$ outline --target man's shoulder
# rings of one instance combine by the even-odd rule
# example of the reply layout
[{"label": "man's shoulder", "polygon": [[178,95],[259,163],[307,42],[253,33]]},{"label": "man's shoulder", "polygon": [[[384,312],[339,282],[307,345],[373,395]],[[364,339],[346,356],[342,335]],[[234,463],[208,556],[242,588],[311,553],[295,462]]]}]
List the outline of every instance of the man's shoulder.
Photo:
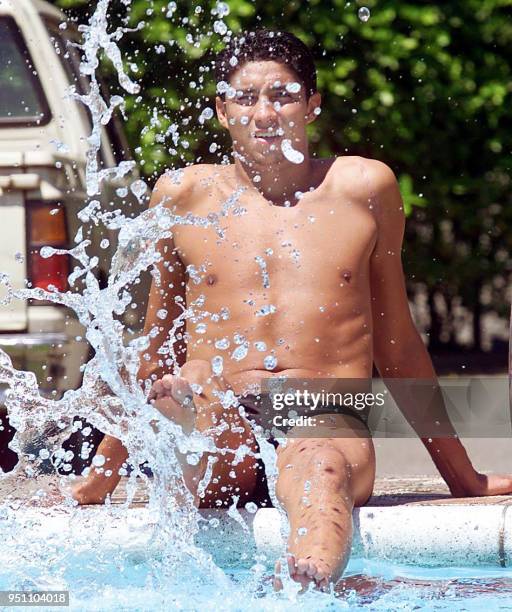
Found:
[{"label": "man's shoulder", "polygon": [[174,202],[176,204],[188,200],[195,194],[212,183],[212,180],[222,166],[218,164],[192,164],[181,168],[169,168],[159,177],[155,184],[154,193],[158,194],[158,198],[161,202],[164,198],[166,203]]},{"label": "man's shoulder", "polygon": [[336,175],[346,184],[345,180],[349,175],[351,180],[348,184],[351,188],[362,195],[366,195],[368,191],[377,192],[396,183],[396,178],[394,172],[388,165],[381,161],[376,159],[359,156],[338,156],[335,160]]}]

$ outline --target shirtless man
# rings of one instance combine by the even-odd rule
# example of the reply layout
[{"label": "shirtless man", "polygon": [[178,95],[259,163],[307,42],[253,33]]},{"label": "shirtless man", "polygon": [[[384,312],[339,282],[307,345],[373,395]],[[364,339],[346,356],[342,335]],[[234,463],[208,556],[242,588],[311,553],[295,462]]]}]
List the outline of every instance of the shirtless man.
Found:
[{"label": "shirtless man", "polygon": [[[156,183],[150,206],[161,203],[180,214],[189,212],[202,217],[217,211],[238,187],[246,188],[237,203],[248,212],[220,218],[226,236],[221,240],[213,228],[174,226],[172,239],[160,248],[169,267],[160,266],[161,285],[151,287],[145,329],[159,328],[140,371],[140,379],[154,379],[150,397],[159,410],[188,429],[206,430],[218,419],[236,427],[213,434],[218,448],[235,448],[245,442],[255,453],[259,452],[251,428],[234,408],[224,411],[213,391],[230,387],[239,396],[266,377],[371,379],[373,363],[383,377],[436,379],[431,360],[410,316],[400,257],[404,225],[403,206],[393,171],[380,161],[348,156],[317,160],[309,156],[306,126],[315,120],[320,103],[313,61],[306,47],[291,34],[262,31],[239,42],[238,65],[229,65],[233,45],[219,57],[217,80],[229,83],[234,92],[216,96],[217,118],[232,138],[234,163],[227,165],[199,164],[185,168],[180,182],[164,174]],[[305,587],[311,582],[322,588],[340,577],[350,554],[353,507],[365,504],[373,490],[376,460],[370,433],[356,416],[337,414],[319,437],[294,438],[278,450],[277,496],[290,518],[289,567],[291,577]],[[476,472],[457,437],[422,439],[454,496],[492,495],[512,492],[512,477],[485,476]],[[253,455],[232,467],[229,454],[219,455],[205,496],[196,501],[204,507],[231,504],[235,492],[245,504],[258,484],[258,465]],[[199,334],[196,324],[187,324],[186,353],[178,341],[176,349],[181,368],[179,378],[163,368],[156,351],[165,340],[174,320],[182,311],[174,301],[179,295],[189,304],[202,293],[206,299],[204,309],[214,313],[227,306],[229,319],[210,320]],[[128,455],[119,441],[107,435],[99,448],[113,474],[108,478],[94,470],[73,494],[80,503],[102,503],[119,481],[118,471]],[[184,477],[194,495],[208,463],[206,454],[195,467],[184,462]],[[246,357],[238,361],[230,358],[236,335],[243,336],[249,349]],[[300,164],[289,160],[280,147],[284,138],[305,157]],[[212,375],[211,359],[221,353],[225,359],[222,377]],[[192,393],[189,383],[199,383],[204,389],[191,403],[182,400]],[[416,407],[396,399],[409,421],[413,421]],[[192,265],[198,270],[206,265],[198,285],[185,270]],[[269,282],[264,283],[256,257],[265,257]],[[255,316],[259,308],[270,303],[277,309],[266,316]],[[271,353],[277,361],[269,371],[262,360]],[[230,340],[230,349],[223,351],[215,346],[221,338]],[[265,342],[267,352],[255,351],[254,342]],[[155,313],[163,308],[169,313],[163,323]],[[304,503],[305,482],[312,483]]]}]

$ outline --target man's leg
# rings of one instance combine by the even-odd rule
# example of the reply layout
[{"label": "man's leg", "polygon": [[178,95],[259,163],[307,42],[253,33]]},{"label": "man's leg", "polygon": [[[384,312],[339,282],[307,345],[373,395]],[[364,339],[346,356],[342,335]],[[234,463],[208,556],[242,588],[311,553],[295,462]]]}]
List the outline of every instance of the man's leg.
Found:
[{"label": "man's leg", "polygon": [[[227,387],[221,378],[213,376],[209,362],[201,360],[190,360],[181,367],[180,379],[186,380],[190,384],[199,384],[203,390],[200,396],[194,394],[193,399],[196,411],[192,412],[191,407],[180,403],[171,397],[163,397],[155,401],[155,406],[166,416],[187,428],[195,427],[202,432],[216,428],[224,422],[229,427],[212,434],[212,439],[218,448],[238,449],[243,444],[253,453],[257,452],[257,446],[250,425],[239,416],[237,409],[224,410],[213,391],[226,391]],[[260,466],[253,455],[246,455],[233,466],[234,454],[229,452],[210,454],[214,461],[210,481],[201,498],[196,497],[196,502],[202,507],[216,507],[232,504],[232,495],[239,495],[241,503],[249,499],[258,480]],[[108,478],[93,468],[85,481],[75,488],[73,495],[80,503],[103,503],[106,496],[114,490],[120,479],[117,471],[128,458],[127,451],[119,440],[106,435],[97,452],[104,455],[106,460],[105,465],[112,472]],[[184,456],[179,457],[187,486],[192,493],[197,496],[197,488],[204,475],[208,465],[208,456],[204,454],[197,466],[189,465]],[[166,382],[175,377],[164,377]]]},{"label": "man's leg", "polygon": [[[333,437],[301,438],[291,438],[286,445],[278,449],[278,465],[279,473],[276,492],[288,515],[290,523],[290,533],[288,545],[289,561],[288,565],[291,576],[305,587],[312,581],[319,587],[325,587],[340,577],[349,560],[352,538],[352,507],[363,505],[372,493],[375,475],[375,456],[373,444],[369,432],[357,418],[341,415],[329,415],[332,425],[324,433]],[[279,567],[276,567],[275,587],[280,589]]]},{"label": "man's leg", "polygon": [[[194,426],[198,431],[209,435],[219,449],[232,449],[212,454],[204,454],[197,465],[190,465],[184,456],[179,457],[187,487],[196,497],[196,503],[203,508],[227,506],[233,504],[233,495],[239,496],[241,502],[249,501],[257,482],[259,465],[254,454],[258,452],[257,444],[250,426],[239,414],[237,408],[224,409],[216,393],[227,391],[229,387],[223,378],[212,374],[210,362],[202,360],[192,360],[185,363],[181,369],[180,378],[189,384],[199,385],[202,389],[201,395],[194,393],[195,418],[191,424],[190,415],[190,408],[169,397],[154,401],[154,405],[167,417],[186,426]],[[201,498],[197,498],[197,489],[206,471],[209,461],[213,460],[210,481]],[[243,445],[249,453],[235,461],[235,452]],[[180,392],[180,384],[175,387]]]}]

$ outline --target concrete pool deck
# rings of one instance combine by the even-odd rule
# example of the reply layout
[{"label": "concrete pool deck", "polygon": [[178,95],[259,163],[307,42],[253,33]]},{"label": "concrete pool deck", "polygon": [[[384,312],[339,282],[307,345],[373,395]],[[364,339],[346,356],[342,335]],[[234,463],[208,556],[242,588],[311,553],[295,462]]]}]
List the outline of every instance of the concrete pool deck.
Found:
[{"label": "concrete pool deck", "polygon": [[[512,496],[452,499],[444,482],[438,477],[416,477],[377,478],[373,495],[368,504],[354,510],[353,554],[369,561],[376,560],[405,565],[508,568],[512,566]],[[25,529],[32,530],[31,537],[69,542],[74,540],[101,541],[101,547],[124,548],[135,551],[145,550],[152,545],[152,527],[156,522],[147,505],[147,496],[143,488],[139,488],[129,509],[121,518],[117,511],[126,498],[124,489],[126,482],[122,482],[112,497],[112,508],[107,512],[100,506],[85,506],[77,511],[84,520],[77,525],[76,510],[66,512],[52,508],[18,508],[11,517]],[[252,514],[241,508],[240,517],[244,520],[238,522],[228,515],[226,510],[202,510],[203,519],[197,539],[219,563],[236,565],[242,552],[246,559],[257,553],[271,559],[280,555],[284,547],[281,516],[275,508],[263,508]],[[0,501],[28,499],[38,489],[56,484],[56,478],[44,477],[36,487],[26,480],[22,487],[0,481]]]},{"label": "concrete pool deck", "polygon": [[[438,477],[386,477],[377,478],[373,494],[366,506],[353,510],[354,525],[353,554],[365,558],[407,565],[438,566],[488,566],[505,568],[512,566],[512,496],[469,498],[452,498],[443,480]],[[267,556],[277,557],[284,548],[284,539],[281,530],[281,517],[276,509],[260,509],[254,516],[241,509],[241,515],[252,530],[257,551],[262,552]],[[219,553],[218,547],[224,547],[224,552],[233,560],[241,550],[246,550],[247,536],[233,519],[228,517],[225,510],[204,511],[205,518],[218,518],[221,524],[214,529],[206,529],[201,541],[214,555]],[[134,501],[134,506],[145,507],[145,492],[140,491]],[[112,501],[121,504],[126,498],[120,486]]]}]

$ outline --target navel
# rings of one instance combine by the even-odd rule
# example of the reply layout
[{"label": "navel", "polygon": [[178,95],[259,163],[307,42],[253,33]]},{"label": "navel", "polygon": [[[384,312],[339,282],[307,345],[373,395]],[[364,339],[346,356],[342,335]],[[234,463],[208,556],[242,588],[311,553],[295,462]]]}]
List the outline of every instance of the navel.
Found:
[{"label": "navel", "polygon": [[206,277],[206,284],[210,286],[214,285],[217,281],[218,280],[216,275],[214,274],[208,274]]},{"label": "navel", "polygon": [[352,276],[352,272],[348,269],[344,269],[341,273],[342,278],[348,283],[350,283]]}]

